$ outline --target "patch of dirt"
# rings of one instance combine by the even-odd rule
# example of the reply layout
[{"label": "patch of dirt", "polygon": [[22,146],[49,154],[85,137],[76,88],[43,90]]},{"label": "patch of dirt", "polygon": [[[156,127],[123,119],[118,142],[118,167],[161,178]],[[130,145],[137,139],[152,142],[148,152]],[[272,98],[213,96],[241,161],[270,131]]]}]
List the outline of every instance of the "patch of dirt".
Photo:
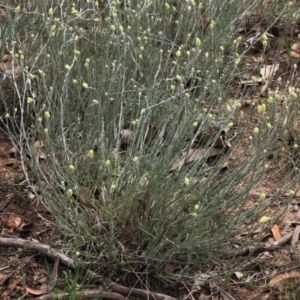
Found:
[{"label": "patch of dirt", "polygon": [[[36,240],[43,243],[48,244],[54,239],[59,238],[59,234],[51,223],[52,218],[50,214],[43,205],[32,200],[28,196],[29,190],[21,182],[23,178],[22,171],[15,156],[11,142],[2,134],[0,136],[0,222],[1,238],[21,238],[25,240]],[[25,296],[25,299],[32,298],[32,294],[28,293],[27,288],[35,290],[39,289],[41,285],[49,281],[49,272],[52,268],[53,263],[39,252],[24,248],[24,249],[13,247],[4,247],[0,246],[0,299],[3,300],[17,299]]]}]

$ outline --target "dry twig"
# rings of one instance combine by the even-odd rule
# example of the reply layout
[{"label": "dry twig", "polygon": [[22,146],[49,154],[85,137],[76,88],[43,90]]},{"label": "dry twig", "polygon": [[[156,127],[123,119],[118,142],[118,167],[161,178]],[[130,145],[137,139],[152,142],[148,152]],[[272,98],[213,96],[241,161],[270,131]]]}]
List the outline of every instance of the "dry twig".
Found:
[{"label": "dry twig", "polygon": [[255,253],[267,251],[272,251],[277,249],[281,246],[288,242],[292,237],[294,232],[290,232],[290,233],[284,236],[280,239],[271,244],[263,243],[258,243],[258,244],[245,247],[241,247],[236,250],[230,251],[225,254],[226,257],[242,256]]},{"label": "dry twig", "polygon": [[[127,299],[128,296],[134,297],[138,297],[140,299],[171,300],[179,300],[176,298],[159,293],[146,290],[133,288],[129,288],[113,282],[107,280],[103,277],[87,269],[83,266],[76,266],[77,267],[82,267],[92,279],[111,288],[112,292],[101,292],[102,297],[106,299],[112,299],[116,300]],[[75,269],[75,262],[70,258],[65,255],[58,252],[50,248],[50,246],[41,243],[35,240],[26,240],[18,238],[0,238],[0,246],[10,246],[24,248],[29,248],[41,252],[55,261],[56,261],[57,257],[61,262],[61,263],[70,268]],[[80,293],[83,295],[82,293],[92,294],[91,290]],[[94,290],[92,291],[99,294],[100,290]],[[54,298],[39,298],[45,300]],[[122,295],[126,296],[124,299]],[[48,295],[43,296],[47,297]]]}]

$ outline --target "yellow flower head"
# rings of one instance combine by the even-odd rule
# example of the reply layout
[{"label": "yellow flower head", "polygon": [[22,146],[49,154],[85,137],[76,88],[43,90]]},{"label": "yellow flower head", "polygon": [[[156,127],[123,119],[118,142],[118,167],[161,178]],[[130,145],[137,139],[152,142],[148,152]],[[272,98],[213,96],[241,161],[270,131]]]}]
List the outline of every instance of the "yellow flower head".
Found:
[{"label": "yellow flower head", "polygon": [[257,106],[257,111],[259,114],[262,113],[266,112],[266,105],[264,104],[260,105]]},{"label": "yellow flower head", "polygon": [[262,36],[262,40],[265,41],[269,40],[268,39],[268,38],[267,34],[263,34]]},{"label": "yellow flower head", "polygon": [[92,159],[94,156],[94,151],[93,150],[89,150],[87,156],[88,158]]},{"label": "yellow flower head", "polygon": [[259,128],[257,127],[255,127],[253,131],[254,134],[258,134],[259,132]]},{"label": "yellow flower head", "polygon": [[259,200],[262,201],[264,201],[266,199],[266,195],[267,194],[264,193],[260,194]]},{"label": "yellow flower head", "polygon": [[20,11],[20,6],[17,6],[14,11],[17,15]]},{"label": "yellow flower head", "polygon": [[261,217],[261,218],[259,222],[262,223],[266,223],[271,219],[269,217],[265,216]]},{"label": "yellow flower head", "polygon": [[74,165],[70,165],[69,168],[70,171],[74,171],[75,169]]},{"label": "yellow flower head", "polygon": [[176,75],[176,80],[180,81],[181,80],[181,76],[180,75]]},{"label": "yellow flower head", "polygon": [[195,41],[195,46],[199,47],[201,44],[201,40],[198,38],[196,38]]},{"label": "yellow flower head", "polygon": [[76,15],[78,14],[78,10],[77,10],[73,8],[72,7],[71,14]]},{"label": "yellow flower head", "polygon": [[66,193],[66,194],[68,198],[72,197],[73,193],[72,189],[68,189]]},{"label": "yellow flower head", "polygon": [[297,93],[293,92],[292,91],[291,96],[293,100],[297,99],[298,96]]},{"label": "yellow flower head", "polygon": [[49,111],[46,111],[44,114],[45,119],[48,119],[46,120],[50,119],[51,116]]},{"label": "yellow flower head", "polygon": [[290,190],[289,193],[290,196],[294,196],[295,194],[296,193],[292,190]]}]

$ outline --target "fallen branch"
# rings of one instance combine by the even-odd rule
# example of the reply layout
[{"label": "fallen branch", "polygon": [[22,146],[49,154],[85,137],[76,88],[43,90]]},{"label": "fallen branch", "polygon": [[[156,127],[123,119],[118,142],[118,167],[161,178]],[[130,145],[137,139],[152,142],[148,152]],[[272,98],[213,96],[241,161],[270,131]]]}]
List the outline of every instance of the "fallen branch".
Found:
[{"label": "fallen branch", "polygon": [[133,288],[129,288],[113,282],[108,282],[103,280],[103,277],[89,270],[87,270],[87,275],[89,275],[91,279],[101,284],[104,284],[111,288],[113,291],[124,295],[129,295],[134,297],[138,297],[138,299],[142,299],[167,300],[178,300],[178,299],[155,292],[147,291],[140,289]]},{"label": "fallen branch", "polygon": [[[90,277],[91,278],[99,283],[110,287],[115,294],[115,298],[105,298],[104,296],[102,297],[106,299],[110,299],[121,300],[120,296],[125,295],[126,300],[128,296],[139,297],[139,299],[172,300],[178,300],[178,298],[171,297],[160,293],[148,291],[143,289],[129,288],[113,282],[107,280],[103,277],[89,270],[83,265],[76,265],[76,268],[80,267],[85,270]],[[50,248],[50,246],[41,243],[35,240],[26,240],[18,238],[0,238],[0,246],[10,246],[22,248],[27,248],[35,250],[40,252],[51,258],[54,262],[58,258],[62,264],[72,269],[75,269],[75,261],[65,255],[58,252]],[[106,291],[108,297],[113,293],[107,293]],[[49,298],[40,298],[44,300]],[[99,290],[94,292],[99,293]],[[45,297],[49,295],[45,295]]]},{"label": "fallen branch", "polygon": [[0,238],[0,245],[3,246],[10,246],[24,248],[28,248],[36,250],[44,254],[49,257],[54,261],[58,258],[65,266],[72,268],[74,268],[74,261],[65,255],[62,254],[52,249],[47,245],[40,243],[36,240],[26,240],[18,238],[14,239],[15,238]]},{"label": "fallen branch", "polygon": [[277,249],[281,246],[288,242],[292,237],[294,232],[290,232],[290,233],[284,236],[280,239],[270,244],[262,243],[258,243],[258,244],[245,247],[241,247],[235,250],[227,252],[225,255],[227,258],[238,256],[244,256],[250,254],[262,252],[267,251],[272,251]]},{"label": "fallen branch", "polygon": [[294,253],[296,248],[296,243],[297,243],[299,239],[300,229],[300,225],[297,225],[293,232],[291,244],[291,252]]},{"label": "fallen branch", "polygon": [[[100,289],[96,289],[98,290],[86,290],[82,292],[78,292],[78,296],[80,296],[80,299],[95,299],[95,297],[101,297],[101,299],[108,300],[124,300],[128,299],[127,297],[117,293],[111,292],[104,292]],[[66,297],[70,296],[70,295],[66,293],[60,294],[51,293],[37,298],[34,299],[39,300],[47,300],[62,299],[66,299]]]}]

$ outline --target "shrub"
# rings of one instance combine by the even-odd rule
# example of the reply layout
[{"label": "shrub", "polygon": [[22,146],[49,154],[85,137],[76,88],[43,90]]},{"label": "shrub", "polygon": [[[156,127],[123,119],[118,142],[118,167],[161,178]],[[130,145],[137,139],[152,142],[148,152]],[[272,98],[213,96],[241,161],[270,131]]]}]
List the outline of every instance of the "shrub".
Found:
[{"label": "shrub", "polygon": [[[81,260],[109,273],[112,278],[125,277],[138,272],[150,274],[159,279],[188,280],[205,262],[216,259],[232,248],[236,236],[243,230],[255,230],[259,220],[284,190],[293,186],[292,172],[288,172],[279,192],[266,201],[245,210],[245,204],[250,192],[264,180],[268,171],[266,154],[272,147],[279,131],[284,126],[276,121],[285,119],[287,124],[293,120],[291,113],[299,105],[294,101],[284,115],[276,115],[280,105],[278,101],[267,106],[267,113],[257,115],[256,108],[242,120],[239,110],[247,93],[241,93],[238,104],[227,108],[233,96],[230,87],[240,76],[249,50],[240,47],[237,29],[242,17],[251,15],[259,1],[244,3],[233,1],[203,1],[142,1],[74,1],[51,7],[52,1],[22,1],[18,8],[5,6],[6,14],[1,23],[3,45],[2,52],[11,54],[10,69],[13,75],[7,75],[12,93],[8,98],[7,84],[2,84],[3,102],[4,108],[2,122],[21,154],[23,170],[38,199],[48,207],[60,229],[65,235],[64,253],[71,255],[80,254]],[[211,155],[221,136],[224,142],[216,158]],[[234,131],[236,135],[230,147],[223,135]],[[173,264],[174,272],[165,273],[166,266]],[[274,157],[279,157],[281,148],[272,149]],[[235,152],[241,141],[245,143],[242,151]],[[253,114],[259,118],[257,124],[251,124]],[[197,153],[197,157],[191,161],[187,153]]]}]

